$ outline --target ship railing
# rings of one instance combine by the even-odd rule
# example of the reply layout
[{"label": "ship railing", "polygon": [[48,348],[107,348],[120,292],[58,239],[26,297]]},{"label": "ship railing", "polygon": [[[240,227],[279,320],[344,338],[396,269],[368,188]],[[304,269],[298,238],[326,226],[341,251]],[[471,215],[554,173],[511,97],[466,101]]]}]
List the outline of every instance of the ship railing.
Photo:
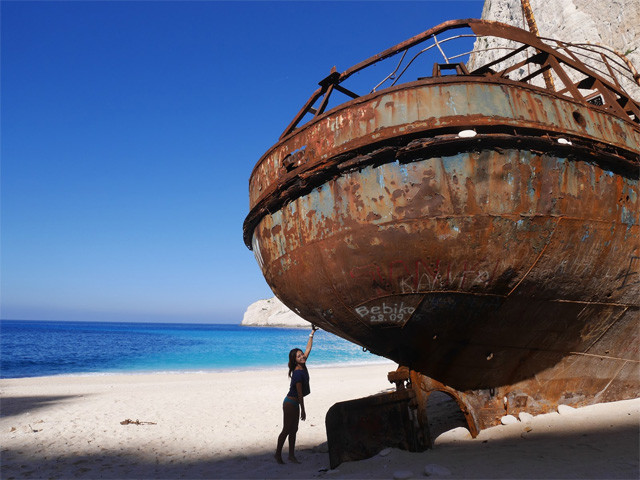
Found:
[{"label": "ship railing", "polygon": [[468,57],[471,51],[448,57],[442,48],[442,45],[449,41],[456,40],[463,38],[475,38],[475,35],[469,34],[465,34],[448,37],[439,41],[437,39],[435,33],[433,37],[434,43],[417,52],[403,67],[402,71],[396,75],[396,73],[402,65],[408,50],[404,51],[400,60],[395,69],[374,87],[369,93],[373,93],[386,82],[389,80],[394,80],[389,86],[393,86],[402,78],[409,68],[417,58],[432,49],[436,47],[439,51],[448,65],[452,60],[464,57]]},{"label": "ship railing", "polygon": [[[605,46],[583,43],[574,44],[550,38],[538,37],[525,30],[497,22],[469,19],[446,22],[400,43],[341,72],[332,67],[329,75],[319,82],[319,86],[282,133],[280,140],[291,134],[303,125],[324,114],[329,109],[361,96],[355,91],[361,88],[346,87],[345,81],[379,63],[400,54],[400,60],[391,65],[392,71],[364,91],[370,94],[378,92],[380,88],[389,88],[410,81],[408,73],[418,58],[428,54],[427,59],[434,60],[433,54],[440,54],[445,63],[434,62],[431,78],[442,76],[443,70],[466,77],[466,81],[518,82],[541,88],[555,95],[566,97],[594,108],[604,109],[624,119],[640,124],[640,105],[632,96],[639,97],[640,76],[626,56]],[[462,47],[462,52],[450,54],[444,51],[454,44]],[[447,31],[465,29],[461,34],[438,38]],[[349,98],[333,96],[336,91]],[[474,39],[473,48],[469,50],[470,39]],[[424,80],[431,77],[418,76],[416,80]],[[415,53],[411,49],[423,47]]]}]

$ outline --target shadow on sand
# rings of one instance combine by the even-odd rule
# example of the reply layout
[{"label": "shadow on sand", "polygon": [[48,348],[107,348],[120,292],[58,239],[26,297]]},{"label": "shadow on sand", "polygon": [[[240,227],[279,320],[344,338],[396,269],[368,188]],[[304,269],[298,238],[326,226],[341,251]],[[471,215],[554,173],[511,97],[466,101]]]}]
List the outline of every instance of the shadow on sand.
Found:
[{"label": "shadow on sand", "polygon": [[590,429],[559,433],[532,432],[525,437],[519,435],[504,439],[484,441],[479,439],[439,446],[421,453],[412,453],[395,450],[385,456],[378,456],[358,462],[346,462],[333,471],[327,473],[328,455],[304,449],[298,454],[302,464],[276,465],[272,452],[252,452],[246,455],[221,458],[189,458],[188,452],[179,458],[166,455],[153,458],[154,452],[127,451],[113,452],[107,451],[93,455],[67,455],[58,457],[38,455],[26,445],[19,452],[4,448],[1,476],[4,480],[28,478],[175,479],[184,478],[195,479],[320,478],[393,478],[393,472],[399,470],[412,470],[415,478],[422,478],[425,465],[434,463],[445,467],[452,473],[446,478],[578,478],[589,479],[612,478],[638,478],[640,442],[637,425],[623,425],[600,430]]},{"label": "shadow on sand", "polygon": [[3,417],[8,417],[18,415],[25,412],[29,412],[40,408],[53,406],[57,403],[70,398],[75,398],[78,396],[70,395],[65,396],[35,396],[13,397],[6,398],[0,397],[0,415]]}]

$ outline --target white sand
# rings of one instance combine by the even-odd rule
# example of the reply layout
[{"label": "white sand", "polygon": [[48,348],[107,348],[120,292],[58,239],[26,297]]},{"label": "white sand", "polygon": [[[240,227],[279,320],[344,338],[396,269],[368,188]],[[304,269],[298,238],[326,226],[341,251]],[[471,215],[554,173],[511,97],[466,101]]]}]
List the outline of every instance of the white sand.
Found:
[{"label": "white sand", "polygon": [[[2,407],[0,422],[1,478],[188,478],[395,478],[425,478],[425,466],[433,478],[639,478],[640,399],[591,406],[561,414],[554,413],[485,430],[474,440],[464,428],[447,429],[448,404],[436,405],[430,413],[440,424],[433,427],[436,432],[445,431],[435,440],[435,448],[422,453],[408,453],[393,448],[369,460],[343,463],[335,471],[328,470],[328,453],[320,445],[327,441],[323,417],[335,402],[358,398],[392,388],[385,377],[394,364],[336,368],[314,368],[310,361],[312,395],[306,398],[308,420],[300,424],[297,455],[303,464],[276,465],[273,454],[282,419],[281,402],[288,388],[286,369],[217,373],[81,376],[67,376],[0,380]],[[154,424],[121,425],[126,418]]]}]

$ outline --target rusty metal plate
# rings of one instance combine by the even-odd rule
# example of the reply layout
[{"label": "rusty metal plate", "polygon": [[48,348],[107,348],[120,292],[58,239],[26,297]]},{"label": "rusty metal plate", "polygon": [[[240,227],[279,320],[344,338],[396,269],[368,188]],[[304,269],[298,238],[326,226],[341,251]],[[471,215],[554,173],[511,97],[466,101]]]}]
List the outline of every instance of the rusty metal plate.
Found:
[{"label": "rusty metal plate", "polygon": [[[537,53],[533,60],[559,74],[560,63],[578,68],[588,79],[569,85],[560,93],[505,78],[489,69],[410,82],[348,101],[296,129],[296,119],[281,140],[260,159],[250,178],[250,212],[245,222],[245,242],[250,245],[270,287],[283,302],[307,320],[419,373],[413,385],[425,393],[437,388],[453,395],[466,410],[472,433],[493,424],[502,412],[518,409],[541,413],[561,403],[576,405],[640,396],[640,361],[637,322],[640,309],[640,207],[638,196],[640,165],[640,131],[636,104],[609,82],[528,36]],[[580,91],[596,87],[605,100],[603,106],[591,105]],[[354,73],[333,74],[320,85],[327,88]],[[507,38],[525,38],[511,28],[495,28]],[[481,22],[470,26],[484,32],[494,24]]]}]

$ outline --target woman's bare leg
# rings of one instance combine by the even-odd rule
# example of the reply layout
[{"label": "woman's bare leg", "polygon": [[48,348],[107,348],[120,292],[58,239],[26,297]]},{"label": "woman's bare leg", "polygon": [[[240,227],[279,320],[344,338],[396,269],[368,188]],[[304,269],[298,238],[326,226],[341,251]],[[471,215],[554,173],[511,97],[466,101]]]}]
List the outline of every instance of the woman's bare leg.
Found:
[{"label": "woman's bare leg", "polygon": [[295,448],[296,436],[296,432],[289,434],[289,451],[288,460],[293,463],[300,463],[295,456]]},{"label": "woman's bare leg", "polygon": [[282,454],[281,454],[284,443],[287,436],[287,433],[283,430],[278,437],[277,444],[277,448],[274,456],[278,464],[284,464],[284,462],[282,458]]},{"label": "woman's bare leg", "polygon": [[[285,402],[283,405],[283,427],[282,431],[278,437],[277,448],[274,457],[278,463],[285,463],[282,459],[282,448],[287,437],[289,437],[289,459],[292,460],[292,444],[295,449],[295,438],[298,426],[299,407],[289,402]],[[293,459],[295,460],[295,455],[293,455]],[[293,438],[293,445],[292,442],[292,436]]]},{"label": "woman's bare leg", "polygon": [[289,445],[289,451],[288,460],[293,463],[300,463],[295,456],[295,450],[296,436],[299,424],[300,412],[299,406],[296,406],[294,411],[296,415],[291,417],[291,422],[288,439]]}]

